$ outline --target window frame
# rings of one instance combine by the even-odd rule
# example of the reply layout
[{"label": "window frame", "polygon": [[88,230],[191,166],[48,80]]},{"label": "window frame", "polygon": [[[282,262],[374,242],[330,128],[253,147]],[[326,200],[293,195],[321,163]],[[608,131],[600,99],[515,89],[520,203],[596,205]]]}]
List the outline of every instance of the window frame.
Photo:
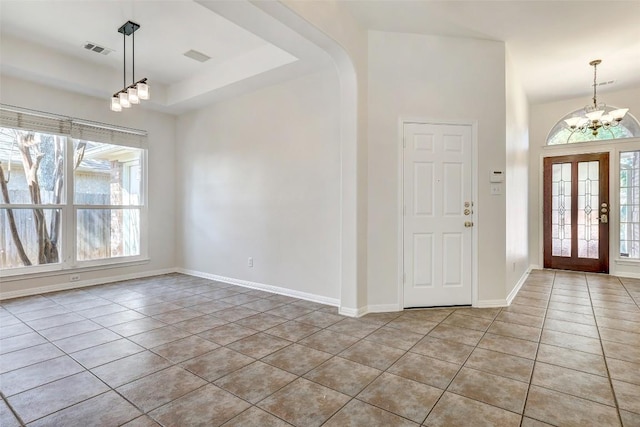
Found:
[{"label": "window frame", "polygon": [[[567,114],[552,126],[545,140],[545,146],[551,147],[556,146],[563,146],[577,144],[585,144],[602,142],[623,141],[640,138],[640,122],[629,111],[619,124],[607,129],[603,128],[599,131],[602,135],[606,135],[605,131],[610,133],[611,138],[590,138],[586,140],[569,141],[577,131],[570,132],[566,140],[556,143],[552,143],[558,134],[568,129],[565,120],[574,117],[580,117],[584,116],[586,112],[585,108],[581,108]],[[630,135],[626,136],[614,136],[614,130],[619,127],[626,130]],[[609,111],[619,108],[608,104],[605,111]],[[587,131],[583,134],[588,135],[591,131]]]},{"label": "window frame", "polygon": [[[74,198],[74,189],[72,188],[66,197],[71,197],[72,203],[72,207],[71,220],[73,224],[69,231],[74,235],[70,236],[73,241],[73,268],[93,267],[98,266],[117,264],[124,262],[146,260],[148,259],[147,218],[148,211],[147,194],[147,149],[141,149],[140,161],[141,173],[140,204],[136,205],[100,205],[76,204]],[[136,255],[113,257],[82,261],[77,260],[77,240],[75,234],[77,227],[77,212],[82,209],[132,209],[139,210],[140,226],[140,254]],[[73,169],[71,166],[71,173],[73,176]],[[75,139],[71,139],[72,145]],[[69,183],[74,185],[74,182]]]},{"label": "window frame", "polygon": [[[38,264],[8,268],[0,268],[0,278],[21,278],[25,279],[70,273],[120,267],[149,262],[148,245],[148,148],[146,144],[146,132],[93,122],[75,121],[71,118],[36,112],[34,121],[44,116],[44,120],[60,121],[60,132],[52,132],[40,129],[33,129],[27,126],[16,126],[3,119],[0,123],[1,127],[61,136],[65,138],[63,153],[63,195],[61,204],[6,204],[0,197],[0,210],[44,209],[60,209],[60,237],[58,242],[59,254],[59,263]],[[138,205],[87,205],[75,203],[74,150],[74,143],[81,139],[102,144],[113,144],[113,142],[95,141],[85,138],[77,138],[72,135],[71,127],[75,123],[88,123],[92,130],[103,129],[108,132],[124,132],[140,136],[145,142],[139,146],[119,142],[115,145],[140,149],[140,199]],[[77,250],[78,246],[76,236],[78,210],[83,209],[133,209],[139,211],[139,225],[140,229],[139,254],[82,261],[78,261]],[[29,116],[30,110],[0,105],[0,113],[21,114]],[[66,122],[70,123],[67,127]]]},{"label": "window frame", "polygon": [[[624,153],[639,153],[640,156],[640,148],[633,150],[619,150],[619,156],[617,160],[619,169],[618,172],[618,179],[619,205],[618,209],[619,221],[619,239],[618,252],[620,259],[625,260],[631,261],[640,262],[640,256],[632,257],[628,255],[625,257],[622,253],[622,224],[623,226],[622,217],[622,205],[621,201],[622,191],[622,185],[620,185],[623,170],[621,166],[622,164],[622,157]],[[628,221],[624,223],[633,225],[636,224],[640,227],[640,222]],[[626,186],[627,189],[634,188],[631,186]],[[627,203],[626,206],[633,205],[633,203]],[[625,239],[626,242],[630,240]],[[639,187],[636,191],[640,190]]]}]

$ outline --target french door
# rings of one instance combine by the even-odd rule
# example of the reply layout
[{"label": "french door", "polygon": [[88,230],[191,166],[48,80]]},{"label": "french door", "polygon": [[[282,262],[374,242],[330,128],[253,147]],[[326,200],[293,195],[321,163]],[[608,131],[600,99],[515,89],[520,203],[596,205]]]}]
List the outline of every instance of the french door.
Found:
[{"label": "french door", "polygon": [[609,153],[572,155],[544,158],[544,267],[548,268],[609,273]]}]

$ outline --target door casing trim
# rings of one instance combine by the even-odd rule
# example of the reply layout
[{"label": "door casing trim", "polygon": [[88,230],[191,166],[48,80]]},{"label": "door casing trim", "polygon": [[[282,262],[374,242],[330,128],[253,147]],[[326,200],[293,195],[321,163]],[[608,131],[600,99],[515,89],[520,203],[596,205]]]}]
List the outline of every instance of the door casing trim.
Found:
[{"label": "door casing trim", "polygon": [[[640,138],[630,138],[629,139],[609,140],[547,146],[543,146],[539,155],[538,164],[538,208],[541,213],[544,201],[544,158],[567,155],[609,152],[609,204],[611,208],[609,214],[610,231],[609,236],[609,275],[619,276],[622,272],[629,278],[629,272],[623,272],[619,270],[620,261],[619,252],[619,183],[619,158],[620,152],[638,150]],[[544,219],[542,214],[539,214],[537,224],[538,228],[537,235],[531,235],[532,239],[536,238],[538,242],[538,262],[537,268],[543,268],[544,262]]]},{"label": "door casing trim", "polygon": [[472,306],[478,306],[477,256],[478,258],[478,212],[481,207],[478,198],[478,157],[477,130],[478,124],[477,120],[446,120],[430,118],[410,116],[406,117],[399,117],[398,122],[397,152],[398,160],[398,199],[397,206],[398,228],[398,237],[397,244],[398,249],[397,272],[398,306],[401,311],[405,308],[404,297],[404,214],[403,210],[404,204],[404,155],[403,151],[404,137],[404,124],[450,125],[471,126],[472,162],[471,169],[472,187],[472,199],[474,203],[474,215],[473,220],[475,224],[472,230],[472,272],[471,276],[472,282]]},{"label": "door casing trim", "polygon": [[[564,268],[574,271],[593,272],[590,265],[596,261],[584,261],[589,259],[576,256],[570,256],[571,261],[567,263],[554,257],[551,252],[551,217],[545,217],[551,207],[551,195],[547,193],[547,198],[544,192],[552,186],[550,174],[549,181],[545,182],[545,177],[551,173],[551,166],[546,170],[545,163],[552,165],[559,163],[570,163],[576,165],[580,162],[593,161],[603,162],[599,174],[601,190],[606,183],[605,198],[608,208],[607,214],[611,217],[611,174],[609,170],[612,162],[609,150],[595,153],[588,153],[548,156],[543,158],[543,204],[542,208],[543,230],[543,264],[544,268],[560,269]],[[601,245],[599,251],[601,255],[597,259],[600,271],[595,272],[608,274],[610,270],[610,246],[611,223],[607,222],[606,227],[607,231],[598,238]],[[578,170],[572,168],[572,192],[578,188]],[[577,232],[577,223],[572,223],[572,236],[576,238],[576,241],[572,241],[572,248],[576,249],[578,240],[573,234]],[[596,212],[600,216],[600,202],[603,202],[601,193]],[[572,209],[578,200],[572,195]],[[553,264],[554,260],[559,265],[551,266],[547,264]],[[599,223],[601,231],[604,224]],[[582,158],[580,161],[575,158]]]}]

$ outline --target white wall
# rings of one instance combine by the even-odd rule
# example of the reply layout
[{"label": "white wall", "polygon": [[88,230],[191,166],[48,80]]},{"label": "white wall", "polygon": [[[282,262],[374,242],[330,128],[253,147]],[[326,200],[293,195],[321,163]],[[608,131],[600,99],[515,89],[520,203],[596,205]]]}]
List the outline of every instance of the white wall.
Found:
[{"label": "white wall", "polygon": [[[368,243],[368,183],[367,100],[368,96],[367,47],[367,32],[359,26],[344,3],[340,1],[313,1],[281,0],[277,2],[258,2],[254,3],[293,28],[326,51],[335,62],[340,77],[340,133],[341,155],[341,301],[340,313],[347,315],[358,315],[363,313],[367,305],[368,265],[367,247]],[[288,12],[274,10],[279,5],[286,7]]]},{"label": "white wall", "polygon": [[[4,75],[0,79],[0,102],[11,105],[67,116],[132,128],[147,130],[149,135],[148,170],[149,212],[148,217],[149,251],[150,262],[139,265],[90,271],[80,270],[80,280],[76,285],[100,282],[110,277],[143,275],[175,268],[175,187],[174,148],[175,117],[149,110],[140,105],[119,114],[109,111],[109,99],[90,97],[48,87]],[[53,274],[45,277],[22,279],[2,278],[1,293],[28,293],[37,288],[69,285],[69,270],[63,274]]]},{"label": "white wall", "polygon": [[[340,297],[340,168],[339,85],[336,71],[331,68],[294,80],[269,87],[180,116],[177,121],[178,205],[182,207],[178,220],[180,266],[187,270],[280,287],[317,296],[321,299],[338,301]],[[247,267],[247,257],[254,257],[254,268]]]},{"label": "white wall", "polygon": [[[529,245],[530,261],[533,266],[542,267],[543,261],[541,253],[542,243],[542,226],[541,221],[542,217],[541,188],[540,182],[542,174],[542,157],[548,134],[557,121],[570,112],[578,109],[590,103],[590,95],[588,93],[583,97],[555,102],[530,105],[530,143],[529,166]],[[598,93],[598,100],[612,106],[625,107],[630,109],[629,113],[634,114],[635,118],[640,118],[640,87],[611,92],[603,91]],[[603,144],[602,151],[613,149],[624,144],[608,141]],[[636,141],[624,145],[634,149],[640,149],[640,143]],[[611,252],[611,266],[614,265],[615,252]]]},{"label": "white wall", "polygon": [[506,257],[505,261],[506,277],[506,291],[508,296],[527,271],[529,266],[528,246],[528,173],[529,159],[528,155],[529,145],[528,121],[529,117],[527,97],[507,53],[506,68],[506,177],[505,181],[506,201]]},{"label": "white wall", "polygon": [[369,31],[369,104],[368,120],[369,148],[368,303],[370,307],[398,304],[399,275],[398,271],[399,195],[399,119],[406,118],[477,121],[478,161],[478,192],[476,200],[476,221],[479,239],[478,268],[479,301],[505,300],[505,195],[490,196],[489,171],[505,169],[505,47],[503,43],[481,40]]}]

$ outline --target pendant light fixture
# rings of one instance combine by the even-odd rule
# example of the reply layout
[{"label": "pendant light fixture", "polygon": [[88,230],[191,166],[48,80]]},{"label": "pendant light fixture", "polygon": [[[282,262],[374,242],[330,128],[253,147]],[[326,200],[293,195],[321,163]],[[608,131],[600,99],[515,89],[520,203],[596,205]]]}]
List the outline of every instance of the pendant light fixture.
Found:
[{"label": "pendant light fixture", "polygon": [[[120,112],[124,108],[129,108],[135,104],[139,104],[141,100],[148,100],[150,96],[149,89],[147,82],[147,77],[135,82],[135,33],[140,27],[140,25],[131,21],[128,21],[119,28],[118,32],[123,34],[123,89],[113,95],[111,99],[111,111]],[[126,84],[126,37],[132,35],[132,84],[128,86]]]},{"label": "pendant light fixture", "polygon": [[590,132],[596,138],[600,129],[608,129],[616,126],[622,121],[628,110],[628,108],[615,109],[607,106],[603,103],[598,103],[596,90],[597,86],[597,66],[601,64],[601,59],[590,61],[589,65],[594,67],[593,94],[593,105],[587,105],[584,109],[584,115],[569,118],[564,121],[572,134],[578,131],[584,133]]}]

